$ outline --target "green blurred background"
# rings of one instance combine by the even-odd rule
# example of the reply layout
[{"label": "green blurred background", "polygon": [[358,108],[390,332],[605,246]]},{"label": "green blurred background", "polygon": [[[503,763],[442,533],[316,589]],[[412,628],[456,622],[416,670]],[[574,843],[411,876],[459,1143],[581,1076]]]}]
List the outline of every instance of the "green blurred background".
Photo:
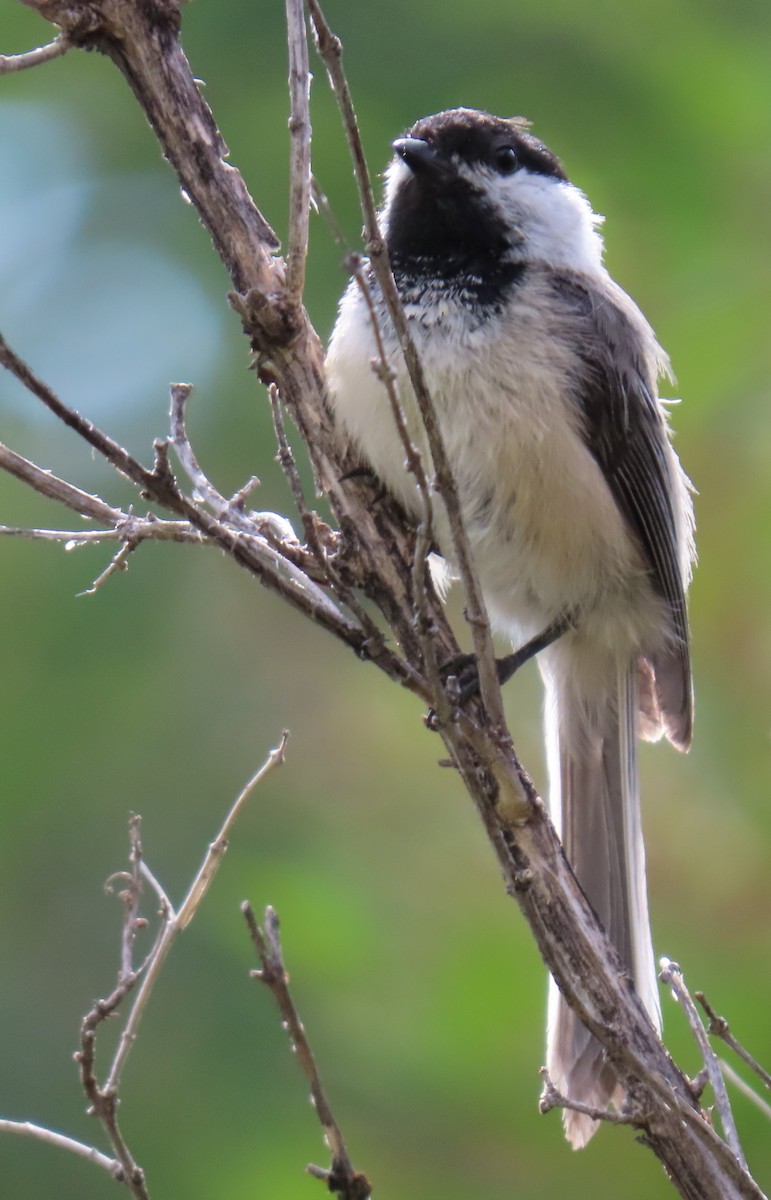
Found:
[{"label": "green blurred background", "polygon": [[[142,812],[148,862],[179,899],[231,799],[286,726],[292,731],[288,762],[251,801],[208,900],[168,962],[125,1077],[123,1124],[155,1197],[307,1197],[322,1194],[302,1166],[326,1159],[306,1090],[268,997],[246,977],[253,960],[237,904],[244,897],[279,909],[295,993],[353,1155],[383,1197],[429,1200],[672,1195],[656,1162],[624,1129],[605,1129],[580,1156],[562,1142],[557,1114],[537,1115],[546,976],[458,781],[436,767],[439,745],[423,728],[418,704],[274,599],[214,551],[147,545],[96,596],[78,597],[109,560],[105,550],[1,540],[2,608],[0,887],[0,1113],[103,1142],[84,1111],[72,1058],[80,1016],[114,982],[121,911],[102,881],[125,863],[127,812]],[[662,747],[644,748],[644,795],[656,950],[677,959],[760,1058],[771,1062],[769,905],[771,650],[770,472],[771,9],[766,0],[477,1],[473,5],[329,0],[328,16],[345,41],[347,65],[373,169],[386,165],[391,138],[420,115],[459,103],[528,116],[607,219],[607,265],[645,310],[671,354],[685,403],[674,412],[680,454],[696,485],[701,562],[692,595],[698,726],[688,759]],[[191,432],[206,470],[226,493],[258,472],[261,507],[292,511],[274,456],[266,402],[248,371],[247,347],[226,301],[227,280],[122,79],[106,60],[82,53],[0,82],[0,330],[63,396],[148,461],[152,438],[165,434],[168,382],[193,381]],[[199,0],[184,10],[184,43],[240,170],[275,229],[285,231],[288,138],[283,5]],[[0,378],[3,441],[110,501],[129,504],[129,491],[8,377]],[[98,1168],[48,1148],[6,1137],[0,1143],[4,1196],[91,1200],[118,1193]],[[347,156],[319,62],[313,94],[315,170],[352,240],[360,227]],[[344,277],[327,229],[314,219],[307,303],[322,336],[328,335]],[[542,784],[538,677],[530,670],[507,689],[514,740]],[[72,518],[1,477],[0,522],[72,526]],[[769,1121],[738,1095],[735,1108],[749,1160],[762,1184],[771,1184]],[[18,4],[1,0],[0,52],[16,53],[48,39],[48,27]],[[667,1041],[686,1070],[699,1064],[679,1010],[664,997]]]}]

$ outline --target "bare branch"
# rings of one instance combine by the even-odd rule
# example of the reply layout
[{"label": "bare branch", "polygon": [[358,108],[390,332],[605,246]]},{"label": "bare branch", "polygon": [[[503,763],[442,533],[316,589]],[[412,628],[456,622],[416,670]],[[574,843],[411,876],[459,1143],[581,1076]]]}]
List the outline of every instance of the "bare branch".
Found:
[{"label": "bare branch", "polygon": [[[194,489],[197,498],[209,505],[218,517],[223,517],[228,513],[229,503],[217,490],[202,470],[187,435],[185,415],[187,402],[193,390],[192,385],[181,383],[171,385],[170,421],[171,441],[177,456]],[[243,515],[237,510],[238,518]]]},{"label": "bare branch", "polygon": [[288,734],[285,730],[278,746],[271,750],[266,760],[250,779],[232,804],[221,828],[208,850],[203,862],[176,914],[154,878],[152,882],[162,898],[162,908],[168,906],[164,927],[154,953],[148,962],[127,1021],[120,1038],[104,1090],[114,1094],[119,1086],[121,1074],[137,1035],[138,1026],[158,975],[178,933],[189,925],[211,885],[227,849],[229,833],[249,797],[270,771],[283,763]]},{"label": "bare branch", "polygon": [[153,873],[144,859],[141,859],[139,866],[140,872],[143,880],[147,882],[155,893],[158,899],[160,907],[160,913],[164,921],[167,922],[175,917],[175,912],[174,907],[160,882]]},{"label": "bare branch", "polygon": [[387,653],[382,633],[358,599],[353,590],[343,579],[335,564],[335,551],[341,539],[307,505],[293,453],[287,438],[278,388],[271,383],[268,390],[278,447],[277,459],[285,474],[303,525],[304,532],[309,547],[328,583],[359,623],[367,638],[367,653],[370,658],[376,646],[378,654]]},{"label": "bare branch", "polygon": [[539,1102],[539,1109],[542,1114],[546,1114],[555,1108],[563,1109],[587,1115],[595,1120],[617,1125],[635,1125],[640,1126],[643,1122],[641,1116],[623,1110],[619,1112],[605,1108],[601,1108],[568,1099],[554,1085],[546,1069],[542,1067],[540,1074],[544,1082],[544,1087]]},{"label": "bare branch", "polygon": [[[143,495],[186,517],[190,524],[229,553],[239,564],[259,576],[262,582],[324,627],[332,629],[358,651],[373,656],[364,648],[376,646],[370,635],[347,616],[296,563],[292,554],[286,555],[269,543],[236,507],[231,507],[207,481],[191,452],[186,454],[187,441],[183,423],[174,440],[190,467],[195,481],[208,488],[208,495],[227,517],[211,516],[180,492],[169,466],[166,442],[156,442],[156,463],[150,472],[94,424],[63,403],[10,348],[0,335],[0,361],[38,398],[122,473],[141,488]],[[43,493],[104,520],[129,522],[130,517],[41,470],[8,450],[2,465]],[[177,385],[172,391],[172,421],[178,421],[189,391],[188,385]],[[380,660],[388,665],[388,673],[404,682],[409,676],[396,657],[381,650]],[[126,556],[118,555],[99,582],[121,566]],[[135,532],[126,523],[124,541],[133,541]]]},{"label": "bare branch", "polygon": [[77,433],[115,468],[128,479],[178,512],[182,511],[175,503],[171,489],[165,489],[162,496],[157,494],[159,490],[159,476],[154,472],[149,472],[130,454],[89,420],[62,402],[59,398],[10,347],[2,335],[0,335],[0,363],[29,391],[44,403],[46,407],[66,425]]},{"label": "bare branch", "polygon": [[427,437],[436,477],[434,487],[442,497],[447,513],[454,550],[467,599],[466,619],[470,625],[477,659],[481,697],[497,735],[508,741],[490,628],[484,601],[474,567],[456,487],[433,403],[388,261],[386,246],[379,229],[375,201],[349,86],[342,65],[342,43],[331,30],[317,0],[308,0],[319,53],[326,67],[342,117],[358,188],[370,260],[401,347]]},{"label": "bare branch", "polygon": [[304,6],[304,0],[286,0],[289,56],[289,86],[291,106],[289,125],[291,138],[290,173],[290,209],[286,274],[286,289],[288,302],[299,306],[302,301],[308,245],[311,187],[311,160],[310,156],[311,134],[309,103],[311,78],[309,68]]},{"label": "bare branch", "polygon": [[278,449],[276,459],[281,467],[290,488],[295,505],[302,522],[306,540],[320,567],[327,567],[327,556],[319,537],[319,520],[317,514],[311,511],[307,503],[293,453],[287,437],[278,386],[270,383],[268,390],[271,411]]},{"label": "bare branch", "polygon": [[129,859],[131,870],[127,879],[128,886],[122,894],[125,906],[125,912],[121,945],[121,956],[120,979],[133,975],[133,952],[138,930],[146,925],[139,915],[139,909],[142,891],[142,877],[141,870],[143,855],[140,833],[141,829],[141,818],[136,814],[131,814],[129,821],[130,854]]},{"label": "bare branch", "polygon": [[110,525],[116,525],[127,518],[127,514],[108,505],[98,497],[84,491],[61,479],[4,445],[0,442],[0,467],[40,493],[64,505],[79,514]]},{"label": "bare branch", "polygon": [[103,1125],[122,1170],[123,1180],[137,1200],[149,1200],[143,1171],[135,1160],[121,1131],[117,1116],[118,1098],[116,1090],[108,1086],[101,1087],[95,1074],[96,1034],[100,1025],[117,1010],[136,983],[137,975],[134,971],[120,976],[118,984],[111,995],[105,1000],[98,1000],[82,1021],[80,1048],[75,1057],[80,1069],[81,1083],[89,1103],[89,1114],[97,1118]]},{"label": "bare branch", "polygon": [[722,1039],[759,1077],[767,1088],[771,1088],[771,1075],[746,1049],[732,1034],[727,1019],[718,1015],[707,1000],[703,992],[695,991],[695,998],[701,1005],[710,1020],[707,1028],[709,1033]]},{"label": "bare branch", "polygon": [[0,536],[16,537],[35,540],[63,543],[66,550],[72,551],[90,543],[95,544],[112,541],[173,541],[200,544],[210,541],[197,530],[192,528],[185,522],[166,521],[150,517],[144,519],[127,516],[124,523],[110,529],[88,530],[69,530],[0,526]]},{"label": "bare branch", "polygon": [[127,538],[123,544],[110,561],[107,567],[95,578],[90,586],[79,593],[78,596],[82,597],[95,594],[103,584],[114,574],[128,569],[128,559],[130,555],[137,547],[139,543],[135,539]]},{"label": "bare branch", "polygon": [[119,1161],[105,1155],[95,1148],[68,1136],[30,1122],[19,1122],[0,1118],[0,1131],[33,1138],[53,1146],[76,1154],[105,1169],[118,1181],[123,1181],[123,1170]]},{"label": "bare branch", "polygon": [[718,1112],[728,1144],[746,1171],[747,1165],[740,1142],[724,1081],[717,1058],[712,1049],[705,1029],[695,1004],[687,988],[680,965],[663,957],[660,961],[660,978],[664,984],[672,988],[673,994],[683,1009],[703,1059],[713,1091]]},{"label": "bare branch", "polygon": [[248,781],[232,805],[219,832],[209,848],[200,869],[178,911],[176,922],[180,929],[184,929],[190,924],[213,880],[222,859],[228,848],[228,841],[234,824],[247,801],[258,786],[273,769],[284,764],[289,734],[289,730],[284,730],[278,745],[270,751],[266,760]]},{"label": "bare branch", "polygon": [[0,54],[0,76],[24,70],[44,64],[62,56],[72,48],[72,44],[65,34],[61,34],[50,43],[21,54],[8,56]]},{"label": "bare branch", "polygon": [[353,1168],[341,1130],[333,1114],[324,1090],[312,1050],[289,988],[288,977],[284,964],[277,915],[271,907],[265,909],[264,930],[258,924],[249,902],[243,902],[242,908],[256,952],[261,963],[261,969],[252,972],[252,976],[265,984],[273,995],[297,1058],[310,1086],[312,1101],[332,1155],[332,1165],[330,1171],[311,1164],[307,1169],[310,1174],[325,1181],[329,1191],[347,1200],[367,1200],[371,1193],[371,1186],[365,1175]]},{"label": "bare branch", "polygon": [[726,1079],[730,1082],[748,1099],[760,1110],[767,1119],[771,1120],[771,1107],[733,1068],[725,1059],[719,1059],[720,1067]]}]

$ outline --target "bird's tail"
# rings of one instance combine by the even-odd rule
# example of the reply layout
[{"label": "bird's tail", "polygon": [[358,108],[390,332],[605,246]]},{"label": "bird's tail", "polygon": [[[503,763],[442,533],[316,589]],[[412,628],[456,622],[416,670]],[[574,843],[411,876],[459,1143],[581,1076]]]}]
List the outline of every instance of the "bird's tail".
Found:
[{"label": "bird's tail", "polygon": [[[661,1019],[648,913],[644,849],[641,825],[636,744],[638,698],[636,664],[630,663],[617,668],[615,682],[601,688],[601,698],[588,696],[581,684],[581,671],[567,670],[564,656],[558,652],[543,664],[547,688],[547,725],[550,777],[550,808],[568,858],[585,893],[608,936],[631,973],[637,991],[656,1027],[660,1029]],[[549,997],[547,1067],[552,1082],[567,1098],[601,1108],[624,1099],[602,1047],[567,1005],[551,979]],[[587,1115],[566,1109],[563,1116],[566,1137],[575,1149],[585,1146],[595,1131],[598,1123]]]}]

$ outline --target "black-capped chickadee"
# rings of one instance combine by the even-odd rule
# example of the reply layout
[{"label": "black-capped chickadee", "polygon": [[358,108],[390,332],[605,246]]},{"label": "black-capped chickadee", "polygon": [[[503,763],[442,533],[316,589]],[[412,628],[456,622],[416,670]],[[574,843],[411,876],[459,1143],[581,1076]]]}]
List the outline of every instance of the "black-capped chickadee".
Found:
[{"label": "black-capped chickadee", "polygon": [[[538,657],[545,688],[551,813],[574,871],[658,1028],[660,1009],[648,914],[635,739],[665,736],[683,751],[691,742],[692,697],[685,595],[694,556],[691,490],[672,447],[656,380],[668,372],[668,360],[642,313],[605,271],[598,217],[552,153],[528,131],[527,122],[460,108],[424,118],[395,143],[380,221],[396,281],[441,424],[483,593],[494,624],[519,647],[547,631],[568,627]],[[383,383],[372,369],[376,348],[368,307],[354,282],[343,297],[327,360],[332,403],[338,419],[369,465],[409,513],[419,516],[418,496]],[[552,982],[549,1005],[547,1067],[557,1088],[572,1099],[600,1107],[624,1098],[601,1047],[566,1005]],[[409,379],[375,280],[370,283],[411,437],[431,462]],[[568,1110],[564,1115],[566,1135],[575,1148],[585,1145],[597,1126],[590,1117]],[[434,504],[440,550],[451,559],[452,545],[441,503]]]}]

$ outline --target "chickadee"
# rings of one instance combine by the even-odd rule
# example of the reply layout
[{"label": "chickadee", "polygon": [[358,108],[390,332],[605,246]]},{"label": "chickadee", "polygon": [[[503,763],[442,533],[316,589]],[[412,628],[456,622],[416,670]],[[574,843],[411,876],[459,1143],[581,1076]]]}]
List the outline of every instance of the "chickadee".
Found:
[{"label": "chickadee", "polygon": [[[694,557],[691,489],[673,449],[656,382],[670,367],[645,317],[604,268],[600,220],[553,153],[529,132],[527,122],[459,108],[422,119],[395,144],[380,221],[392,268],[438,415],[484,597],[494,625],[518,647],[551,630],[567,629],[538,656],[544,684],[551,813],[579,882],[626,967],[655,1026],[661,1021],[647,902],[635,740],[666,738],[687,751],[692,733],[692,694],[685,595]],[[354,282],[343,296],[327,359],[332,403],[338,420],[383,483],[412,515],[419,516],[419,499],[382,380],[371,369],[377,354],[369,310]],[[572,1099],[601,1108],[624,1097],[601,1046],[564,1002],[552,980],[549,1001],[547,1067],[555,1086]],[[411,436],[430,463],[424,432],[398,344],[374,279],[369,281]],[[565,1135],[576,1149],[586,1144],[598,1125],[589,1116],[565,1110]],[[434,505],[440,550],[453,558],[446,516]]]}]

